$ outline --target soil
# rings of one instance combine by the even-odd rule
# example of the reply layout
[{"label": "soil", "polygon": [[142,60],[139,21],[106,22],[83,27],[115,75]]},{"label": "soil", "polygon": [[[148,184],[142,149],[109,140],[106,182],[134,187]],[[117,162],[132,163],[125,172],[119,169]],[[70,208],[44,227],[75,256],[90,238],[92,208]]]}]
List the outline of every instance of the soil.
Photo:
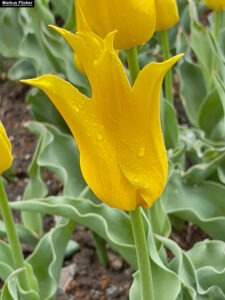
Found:
[{"label": "soil", "polygon": [[[80,246],[80,250],[73,255],[70,259],[65,260],[63,270],[67,272],[66,279],[60,286],[58,291],[57,300],[77,300],[81,299],[86,300],[124,300],[128,299],[129,289],[132,283],[132,278],[133,270],[125,264],[123,260],[109,249],[108,250],[109,265],[106,269],[102,266],[97,255],[91,233],[88,229],[80,225],[78,225],[74,233],[73,238]],[[11,141],[13,148],[14,163],[12,176],[7,175],[12,179],[7,186],[7,193],[10,201],[20,201],[23,191],[28,179],[27,170],[35,149],[36,139],[26,130],[24,126],[26,122],[32,119],[28,106],[25,101],[25,96],[28,91],[27,87],[17,82],[8,82],[6,73],[2,73],[0,80],[0,94],[1,98],[0,107],[0,117],[5,127]],[[195,242],[207,237],[197,227],[186,223],[181,233],[173,232],[171,236],[183,249],[190,249]],[[46,172],[45,178],[50,188],[50,194],[56,194],[62,189],[61,185],[53,174]],[[49,230],[53,224],[53,219],[46,215],[46,230]],[[15,214],[15,223],[20,222],[19,214]]]}]

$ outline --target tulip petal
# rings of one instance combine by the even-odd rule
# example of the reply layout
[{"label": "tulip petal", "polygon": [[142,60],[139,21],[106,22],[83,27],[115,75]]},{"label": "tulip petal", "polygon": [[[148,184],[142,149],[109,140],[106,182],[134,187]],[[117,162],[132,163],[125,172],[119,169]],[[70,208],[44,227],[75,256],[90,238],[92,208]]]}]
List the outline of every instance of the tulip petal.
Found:
[{"label": "tulip petal", "polygon": [[223,11],[225,8],[225,0],[204,0],[205,4],[210,8],[215,11],[220,12],[218,11]]},{"label": "tulip petal", "polygon": [[84,72],[87,76],[91,84],[93,80],[91,80],[95,77],[93,72],[95,67],[94,66],[95,61],[101,56],[101,54],[104,50],[104,45],[103,40],[94,34],[85,32],[74,34],[64,29],[54,26],[49,26],[53,29],[63,37],[71,47],[73,50]]},{"label": "tulip petal", "polygon": [[85,21],[83,20],[81,24],[81,28],[79,28],[80,21],[79,22],[77,30],[84,30],[83,24],[86,23],[91,30],[102,38],[105,38],[108,33],[118,29],[118,34],[115,39],[114,45],[116,49],[127,49],[147,42],[153,34],[155,29],[155,7],[154,0],[138,0],[140,1],[132,0],[114,0],[109,2],[104,0],[93,1],[91,0],[77,0],[76,5],[78,4],[77,17],[79,21],[81,17],[78,16],[82,12],[83,19],[85,15]]},{"label": "tulip petal", "polygon": [[120,100],[125,98],[127,94],[131,89],[128,79],[123,66],[117,54],[113,48],[113,39],[116,32],[109,33],[104,41],[91,33],[83,33],[73,34],[63,29],[52,26],[51,27],[64,37],[78,57],[80,62],[84,69],[90,83],[92,91],[92,98],[96,100],[99,110],[104,110],[103,115],[111,115],[114,111],[116,112],[121,109],[126,109],[122,107],[124,102]]},{"label": "tulip petal", "polygon": [[78,145],[80,152],[80,160],[82,173],[84,178],[98,198],[112,207],[119,208],[123,210],[130,211],[136,209],[136,191],[123,175],[118,165],[116,149],[115,143],[103,124],[99,122],[99,115],[96,110],[96,106],[94,101],[86,97],[70,84],[62,79],[52,75],[45,75],[38,78],[29,80],[22,80],[22,82],[29,84],[42,90],[46,93],[56,107],[60,112],[70,128],[73,135]]},{"label": "tulip petal", "polygon": [[179,20],[179,14],[178,10],[177,1],[175,0],[155,0],[156,16],[156,31],[160,31],[167,30],[174,26]]},{"label": "tulip petal", "polygon": [[8,138],[4,127],[1,121],[0,124],[0,152],[1,156],[0,161],[0,174],[1,174],[8,169],[9,169],[12,163],[13,158],[12,157],[12,147],[10,142]]},{"label": "tulip petal", "polygon": [[163,63],[150,63],[140,72],[132,89],[133,95],[125,99],[126,113],[121,116],[121,120],[119,120],[120,128],[117,130],[118,134],[117,152],[121,171],[131,184],[137,188],[144,201],[146,206],[149,207],[156,201],[163,191],[167,178],[167,163],[166,150],[164,145],[160,122],[160,91],[163,78],[166,72],[183,56],[179,55]]}]

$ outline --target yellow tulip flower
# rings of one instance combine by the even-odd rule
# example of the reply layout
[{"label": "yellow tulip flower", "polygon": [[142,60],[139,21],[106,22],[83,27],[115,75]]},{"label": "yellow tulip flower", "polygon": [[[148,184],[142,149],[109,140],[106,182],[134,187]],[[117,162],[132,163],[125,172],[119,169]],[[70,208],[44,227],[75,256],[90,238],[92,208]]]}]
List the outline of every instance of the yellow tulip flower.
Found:
[{"label": "yellow tulip flower", "polygon": [[156,28],[155,30],[156,32],[166,30],[172,28],[179,20],[179,14],[176,0],[155,0],[156,18]]},{"label": "yellow tulip flower", "polygon": [[5,171],[10,168],[11,165],[13,160],[12,155],[12,149],[11,144],[7,135],[4,127],[1,121],[0,123],[0,174],[1,174]]},{"label": "yellow tulip flower", "polygon": [[211,9],[218,12],[224,10],[225,8],[225,0],[204,0],[204,1],[206,5],[207,6]]},{"label": "yellow tulip flower", "polygon": [[76,13],[77,31],[91,31],[93,32],[102,38],[105,38],[108,33],[117,29],[118,33],[115,38],[114,45],[115,49],[127,49],[146,43],[152,36],[155,30],[155,23],[156,21],[154,0],[115,0],[111,1],[101,0],[96,1],[90,0],[76,0]]},{"label": "yellow tulip flower", "polygon": [[150,63],[141,70],[133,86],[129,82],[124,68],[113,47],[113,43],[115,32],[110,34],[103,40],[92,33],[86,33],[73,34],[63,29],[54,28],[62,35],[77,54],[90,83],[92,91],[91,99],[81,93],[69,83],[53,75],[44,75],[35,79],[23,80],[23,82],[43,90],[48,96],[62,115],[69,126],[79,148],[81,170],[85,180],[98,198],[112,207],[128,211],[135,210],[137,206],[151,207],[153,203],[161,195],[167,180],[167,158],[160,125],[160,114],[159,110],[160,92],[163,77],[167,70],[172,67],[181,56],[177,56],[162,63]]}]

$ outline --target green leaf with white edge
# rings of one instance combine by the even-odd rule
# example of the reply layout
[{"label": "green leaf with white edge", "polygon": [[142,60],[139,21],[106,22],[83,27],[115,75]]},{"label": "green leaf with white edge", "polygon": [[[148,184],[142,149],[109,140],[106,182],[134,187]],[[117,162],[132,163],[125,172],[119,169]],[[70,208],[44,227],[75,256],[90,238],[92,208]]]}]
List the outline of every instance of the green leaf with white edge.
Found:
[{"label": "green leaf with white edge", "polygon": [[[197,279],[195,271],[193,264],[178,245],[173,241],[167,238],[159,236],[160,235],[155,235],[155,238],[160,242],[168,249],[173,253],[174,257],[170,262],[167,262],[167,267],[177,275],[181,284],[181,289],[179,295],[177,299],[197,300],[196,297],[197,293],[196,288],[196,283]],[[185,297],[181,297],[181,294],[187,295]]]},{"label": "green leaf with white edge", "polygon": [[0,300],[22,300],[20,299],[27,300],[31,300],[29,299],[36,300],[41,300],[41,298],[39,297],[37,280],[36,279],[33,274],[32,267],[28,264],[26,264],[26,271],[27,271],[29,280],[30,286],[29,290],[25,290],[21,288],[18,278],[18,274],[25,271],[24,269],[19,269],[14,271],[9,275],[4,284],[2,291]]},{"label": "green leaf with white edge", "polygon": [[7,282],[5,283],[1,292],[0,299],[1,300],[19,300],[17,285],[17,282],[14,277],[14,275],[12,272],[12,279],[9,277]]},{"label": "green leaf with white edge", "polygon": [[177,299],[188,299],[192,300],[205,299],[225,299],[224,289],[225,261],[224,242],[218,241],[211,241],[207,240],[195,244],[193,248],[188,251],[184,251],[173,241],[157,235],[156,238],[176,256],[169,262],[168,266],[175,272],[176,272],[182,284],[182,288],[181,293]]},{"label": "green leaf with white edge", "polygon": [[167,149],[172,149],[176,148],[179,144],[179,131],[178,127],[177,116],[173,106],[166,99],[162,99],[162,106],[161,104],[162,109],[161,110],[162,128],[164,136],[165,144]]},{"label": "green leaf with white edge", "polygon": [[[38,241],[38,237],[31,231],[27,228],[21,224],[17,224],[16,227],[16,231],[18,235],[19,239],[22,244],[28,245],[31,247],[35,247]],[[7,236],[5,225],[0,219],[0,238],[6,238]]]},{"label": "green leaf with white edge", "polygon": [[1,23],[0,38],[1,42],[0,45],[0,53],[5,57],[9,57],[13,58],[18,56],[18,50],[20,43],[23,38],[23,27],[19,26],[18,25],[18,18],[20,11],[17,9],[5,8],[1,8],[0,11],[0,25]]},{"label": "green leaf with white edge", "polygon": [[[186,254],[193,263],[196,269],[198,270],[205,267],[205,266],[210,267],[212,267],[215,271],[220,272],[225,272],[225,244],[223,241],[213,240],[205,240],[202,242],[196,243],[192,249],[186,252]],[[224,290],[225,286],[223,286]]]},{"label": "green leaf with white edge", "polygon": [[[224,84],[221,78],[217,75],[214,76],[214,81],[217,88],[218,92],[220,96],[221,102],[223,107],[223,111],[224,117],[221,121],[221,130],[224,134],[225,136],[225,128],[224,130],[225,122],[225,105],[224,101],[225,93],[225,89]],[[218,168],[218,175],[221,182],[225,183],[225,162],[222,162]],[[225,71],[225,66],[224,69]]]},{"label": "green leaf with white edge", "polygon": [[[224,145],[220,143],[216,143],[210,140],[207,140],[203,131],[195,128],[185,127],[180,127],[180,138],[183,143],[183,147],[185,148],[185,159],[189,161],[191,166],[203,163],[208,162],[218,156],[218,155],[214,156],[215,153],[220,154],[222,154],[220,150],[223,146]],[[185,163],[183,166],[183,171],[187,171],[186,170],[188,166]]]},{"label": "green leaf with white edge", "polygon": [[168,200],[164,203],[167,213],[174,215],[182,219],[193,223],[198,226],[210,236],[215,239],[221,240],[225,240],[223,229],[225,225],[225,204],[224,200],[225,196],[225,187],[221,184],[215,182],[205,181],[198,185],[192,185],[185,183],[182,179],[181,174],[177,171],[174,172],[170,179],[165,191]]},{"label": "green leaf with white edge", "polygon": [[135,300],[140,299],[140,280],[139,271],[138,271],[133,274],[133,282],[130,289],[129,294],[129,299],[131,300]]},{"label": "green leaf with white edge", "polygon": [[[77,249],[77,244],[72,243],[68,243],[69,248],[66,247],[69,239],[74,228],[74,224],[67,224],[67,221],[66,224],[62,224],[43,237],[40,241],[38,246],[30,258],[27,260],[34,265],[35,278],[31,266],[27,265],[27,269],[29,273],[29,278],[32,285],[34,291],[30,292],[23,291],[17,284],[18,295],[23,295],[23,300],[28,299],[39,299],[34,297],[33,292],[38,290],[38,284],[42,277],[42,276],[51,277],[44,283],[44,290],[41,294],[45,293],[54,294],[56,290],[57,286],[58,279],[61,268],[62,260],[64,256],[67,251],[74,251],[75,245]],[[12,299],[7,297],[9,293],[14,295],[14,300],[16,299],[14,293],[14,289],[15,287],[13,283],[15,281],[15,277],[10,278],[12,273],[13,275],[13,263],[11,255],[11,251],[9,247],[6,243],[0,241],[0,278],[6,282],[3,294],[3,299]],[[50,297],[45,299],[54,299]],[[43,300],[42,296],[40,299]],[[41,270],[46,268],[46,270]],[[45,263],[42,261],[45,260]],[[40,266],[41,263],[42,269]]]},{"label": "green leaf with white edge", "polygon": [[224,131],[225,117],[224,110],[222,102],[223,102],[223,98],[220,97],[217,90],[214,89],[208,94],[204,100],[200,109],[199,118],[199,125],[202,130],[206,133],[206,137],[207,137],[212,140],[217,142],[224,141],[225,139],[225,129]]},{"label": "green leaf with white edge", "polygon": [[[43,124],[36,122],[28,122],[27,125],[28,130],[34,134],[39,137],[38,150],[33,162],[31,162],[37,166],[35,167],[41,169],[46,168],[50,170],[55,173],[62,182],[64,187],[62,192],[66,195],[73,196],[78,196],[83,191],[86,186],[82,175],[80,170],[79,159],[79,153],[73,137],[71,135],[63,133],[53,126],[49,124]],[[38,180],[43,182],[41,178],[40,179],[40,172],[35,179],[35,176],[32,180],[34,181]],[[35,198],[34,194],[29,197]]]},{"label": "green leaf with white edge", "polygon": [[124,258],[133,268],[137,268],[137,264],[134,244],[132,230],[129,215],[122,211],[115,209],[109,207],[103,203],[94,203],[93,201],[86,198],[77,198],[65,196],[56,196],[58,197],[53,197],[34,199],[25,201],[10,203],[13,209],[27,211],[45,213],[61,216],[65,218],[70,219],[77,223],[82,224],[95,232],[109,243],[110,246],[124,257]]},{"label": "green leaf with white edge", "polygon": [[[84,75],[79,72],[74,66],[73,57],[73,52],[63,39],[51,29],[47,27],[50,24],[55,25],[55,17],[47,1],[36,0],[35,5],[35,9],[29,10],[25,8],[21,8],[14,10],[8,8],[0,9],[0,17],[1,25],[0,40],[2,41],[0,47],[0,53],[6,57],[14,57],[17,59],[22,59],[22,61],[18,63],[9,71],[11,78],[16,79],[27,78],[31,72],[33,77],[46,73],[60,73],[65,74],[66,78],[77,86],[81,87],[85,90],[88,89],[88,83]],[[64,7],[69,14],[68,26],[73,24],[72,17],[74,13],[72,7],[72,0],[57,4],[58,9]],[[29,70],[24,66],[29,65]],[[64,14],[63,10],[60,11]],[[10,35],[11,39],[8,38]]]},{"label": "green leaf with white edge", "polygon": [[[221,164],[225,162],[225,148],[220,148],[222,149],[210,151],[211,152],[212,159],[210,161],[201,163],[200,164],[196,164],[188,169],[188,171],[183,175],[183,179],[190,184],[198,184],[204,181],[210,177],[217,169]],[[206,151],[206,152],[210,152],[208,151]]]},{"label": "green leaf with white edge", "polygon": [[[29,180],[24,192],[23,201],[32,198],[44,197],[47,193],[47,189],[42,178],[42,172],[44,168],[46,168],[54,172],[62,182],[64,186],[64,194],[78,196],[86,185],[80,172],[78,151],[76,145],[72,136],[61,132],[54,126],[47,124],[46,125],[36,122],[30,122],[26,126],[31,132],[39,137],[35,153],[28,171],[29,176]],[[42,220],[39,214],[35,214],[28,212],[23,212],[22,215],[24,225],[35,234],[40,237],[42,234]],[[67,152],[65,156],[65,146],[67,150]]]},{"label": "green leaf with white edge", "polygon": [[225,57],[225,28],[223,27],[220,32],[220,48],[222,52],[224,59]]},{"label": "green leaf with white edge", "polygon": [[143,217],[146,231],[147,235],[147,240],[149,251],[151,266],[153,276],[154,298],[162,300],[175,300],[178,295],[180,291],[181,286],[180,285],[180,281],[177,275],[167,267],[164,261],[164,256],[162,257],[160,256],[160,252],[156,243],[153,233],[152,228],[147,215],[143,212]]},{"label": "green leaf with white edge", "polygon": [[212,77],[212,70],[215,70],[215,66],[219,66],[220,60],[217,52],[215,48],[215,41],[213,37],[211,32],[200,24],[193,12],[193,8],[194,2],[191,0],[192,4],[190,6],[191,23],[191,27],[190,44],[195,54],[200,65],[206,81],[208,89],[208,92],[212,88],[213,84]]},{"label": "green leaf with white edge", "polygon": [[[224,116],[225,114],[225,104],[224,100],[225,94],[225,77],[223,78],[217,74],[215,73],[213,77],[215,85],[217,89],[219,96],[220,94],[221,103],[223,110]],[[225,61],[223,65],[224,66],[223,71],[224,69],[224,77],[225,75]],[[224,120],[223,125],[225,125],[225,116],[223,120],[223,122]]]},{"label": "green leaf with white edge", "polygon": [[200,242],[194,245],[192,249],[186,252],[186,256],[191,260],[194,266],[196,271],[197,281],[197,286],[199,294],[206,299],[225,299],[225,288],[224,284],[225,272],[225,243],[221,241],[215,241],[205,240],[204,242]]},{"label": "green leaf with white edge", "polygon": [[[40,300],[51,300],[55,299],[55,295],[57,290],[60,273],[67,244],[75,227],[75,223],[71,221],[61,219],[57,226],[47,233],[42,238],[37,246],[34,251],[28,259],[28,263],[32,265],[34,274],[36,277],[39,286]],[[23,202],[28,203],[29,201]]]},{"label": "green leaf with white edge", "polygon": [[13,260],[11,250],[9,246],[9,245],[4,242],[0,240],[0,276],[1,280],[5,281],[10,274],[12,273],[13,269]]},{"label": "green leaf with white edge", "polygon": [[200,109],[202,105],[203,101],[207,94],[207,89],[204,77],[200,66],[188,61],[184,58],[177,68],[177,71],[179,75],[180,81],[180,93],[183,105],[188,118],[192,124],[198,127],[198,124]]},{"label": "green leaf with white edge", "polygon": [[212,58],[213,52],[213,47],[212,42],[209,35],[209,31],[208,31],[198,23],[194,21],[191,24],[191,47],[194,51],[201,66],[201,69],[205,78],[207,85],[209,84],[209,88],[212,84],[212,77],[213,63],[214,63]]},{"label": "green leaf with white edge", "polygon": [[22,60],[18,60],[10,69],[8,73],[8,78],[11,80],[15,80],[22,79],[31,78],[36,76],[36,71],[32,62],[26,59],[20,59]]},{"label": "green leaf with white edge", "polygon": [[173,253],[174,257],[169,263],[168,265],[178,276],[182,284],[182,289],[178,299],[198,300],[201,299],[225,299],[224,289],[225,261],[225,251],[224,253],[225,245],[223,241],[214,241],[206,240],[195,244],[191,250],[183,251],[174,241],[157,235],[155,237],[167,248]]}]

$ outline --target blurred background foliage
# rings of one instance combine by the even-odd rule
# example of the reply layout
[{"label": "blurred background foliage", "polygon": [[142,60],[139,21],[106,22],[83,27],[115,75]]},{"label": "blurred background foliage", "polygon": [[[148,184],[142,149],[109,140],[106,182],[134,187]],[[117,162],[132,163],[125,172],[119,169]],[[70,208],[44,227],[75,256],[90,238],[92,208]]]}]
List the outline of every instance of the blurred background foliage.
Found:
[{"label": "blurred background foliage", "polygon": [[[197,299],[225,299],[225,289],[224,285],[225,271],[224,243],[225,213],[225,48],[225,22],[219,22],[219,29],[215,27],[217,15],[206,8],[203,1],[179,0],[180,23],[168,31],[171,55],[182,52],[186,55],[173,70],[174,90],[174,101],[170,104],[162,90],[161,109],[162,124],[170,165],[168,184],[160,200],[156,202],[150,211],[143,211],[149,239],[150,254],[156,276],[155,284],[157,293],[156,298],[162,300]],[[79,154],[75,143],[64,121],[44,94],[36,89],[31,89],[27,95],[26,100],[30,107],[34,121],[28,124],[28,130],[38,137],[38,141],[29,172],[29,179],[22,201],[12,204],[13,209],[22,211],[22,224],[17,228],[21,241],[33,247],[34,251],[27,261],[39,283],[40,299],[54,299],[64,251],[75,223],[80,223],[90,228],[102,238],[133,267],[137,267],[133,240],[128,215],[123,212],[112,209],[97,200],[84,183],[79,166]],[[61,26],[70,31],[75,31],[74,0],[35,0],[36,9],[0,9],[0,66],[5,58],[12,63],[7,75],[10,81],[34,77],[47,73],[54,73],[68,80],[87,96],[91,93],[87,79],[74,66],[73,53],[62,38],[47,26],[51,24]],[[179,232],[184,222],[194,224],[207,234],[210,239],[197,243],[191,250],[184,252],[176,243],[169,239],[172,227]],[[10,276],[12,269],[9,250],[0,240],[0,278],[7,282],[1,294],[1,299],[14,300],[14,286],[13,280]],[[159,34],[157,32],[149,43],[137,49],[141,68],[151,61],[163,61]],[[47,189],[41,173],[45,167],[55,173],[63,183],[64,189],[61,196],[47,197]],[[46,213],[62,217],[48,235],[42,232],[42,215]],[[46,270],[37,269],[38,258],[51,248],[45,262]],[[131,290],[131,299],[137,300],[138,272]],[[166,254],[166,248],[174,254],[172,260],[168,261]],[[4,224],[0,223],[0,236],[5,237]],[[120,52],[121,59],[126,66],[125,54]],[[59,250],[57,241],[64,237]],[[225,13],[221,13],[221,21]]]}]

